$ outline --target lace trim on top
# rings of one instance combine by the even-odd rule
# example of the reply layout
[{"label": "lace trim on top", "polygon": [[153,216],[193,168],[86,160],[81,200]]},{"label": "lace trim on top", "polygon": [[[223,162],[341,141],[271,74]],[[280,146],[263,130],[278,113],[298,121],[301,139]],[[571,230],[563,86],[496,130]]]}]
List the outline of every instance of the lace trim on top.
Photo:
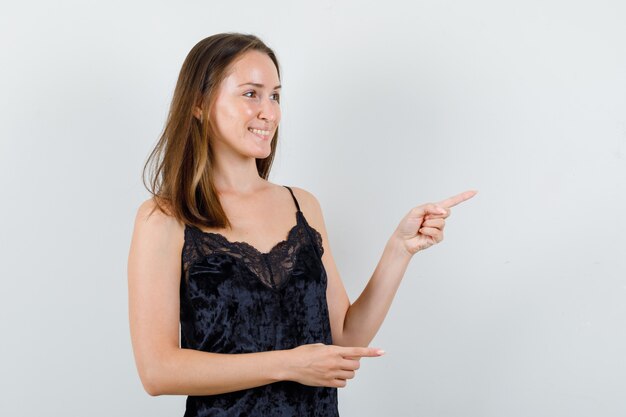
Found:
[{"label": "lace trim on top", "polygon": [[[185,227],[185,244],[182,256],[183,273],[187,275],[190,267],[204,257],[214,254],[226,254],[241,262],[266,286],[273,289],[279,289],[286,283],[294,268],[298,254],[303,246],[310,244],[312,238],[321,259],[323,252],[322,238],[320,233],[309,225],[302,213],[299,209],[296,213],[296,224],[289,230],[286,239],[275,244],[268,252],[264,253],[248,243],[243,241],[232,242],[222,235],[218,233],[204,231],[190,224]],[[187,244],[188,236],[193,244]]]}]

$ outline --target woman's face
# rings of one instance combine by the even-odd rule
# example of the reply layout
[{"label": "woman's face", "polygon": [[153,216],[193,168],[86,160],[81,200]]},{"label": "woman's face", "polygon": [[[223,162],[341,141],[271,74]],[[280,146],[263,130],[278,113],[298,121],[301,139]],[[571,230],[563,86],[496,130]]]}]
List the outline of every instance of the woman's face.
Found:
[{"label": "woman's face", "polygon": [[267,54],[257,51],[248,51],[230,65],[227,77],[223,80],[218,89],[215,103],[210,116],[214,124],[217,136],[213,141],[212,145],[216,153],[227,152],[234,152],[244,157],[252,157],[262,159],[268,157],[271,152],[271,142],[280,121],[281,114],[279,100],[280,84],[276,68],[271,58]]}]

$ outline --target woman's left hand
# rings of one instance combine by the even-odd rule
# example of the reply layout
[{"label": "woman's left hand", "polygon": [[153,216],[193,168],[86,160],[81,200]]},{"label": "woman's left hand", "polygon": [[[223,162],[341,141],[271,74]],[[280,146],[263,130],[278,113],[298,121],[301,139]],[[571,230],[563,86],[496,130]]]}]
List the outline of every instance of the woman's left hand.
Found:
[{"label": "woman's left hand", "polygon": [[443,232],[445,225],[445,220],[450,214],[450,208],[473,197],[478,191],[469,190],[436,203],[430,203],[414,207],[402,220],[394,233],[394,237],[398,239],[411,256],[421,250],[425,249],[443,240]]}]

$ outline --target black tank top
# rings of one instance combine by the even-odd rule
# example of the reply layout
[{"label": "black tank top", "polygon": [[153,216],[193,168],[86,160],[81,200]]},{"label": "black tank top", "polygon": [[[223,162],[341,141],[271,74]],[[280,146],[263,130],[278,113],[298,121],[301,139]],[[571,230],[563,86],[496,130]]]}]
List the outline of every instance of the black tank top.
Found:
[{"label": "black tank top", "polygon": [[[182,255],[180,299],[181,347],[209,352],[234,354],[289,349],[305,344],[321,343],[332,344],[326,296],[327,278],[321,259],[323,250],[321,234],[308,224],[291,189],[285,186],[291,194],[296,205],[295,222],[286,239],[278,243],[266,254],[245,242],[231,242],[221,234],[206,232],[187,224]],[[238,391],[208,396],[187,396],[185,417],[225,416],[272,417],[338,416],[337,388],[308,386],[292,381],[280,381],[275,383]]]}]

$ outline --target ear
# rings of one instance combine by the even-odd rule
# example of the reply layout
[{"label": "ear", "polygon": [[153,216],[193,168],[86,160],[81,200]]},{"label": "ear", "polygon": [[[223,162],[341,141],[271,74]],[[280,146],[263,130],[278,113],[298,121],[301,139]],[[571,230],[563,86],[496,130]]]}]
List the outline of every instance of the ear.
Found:
[{"label": "ear", "polygon": [[201,121],[202,121],[202,111],[200,107],[196,106],[194,106],[193,111],[192,110],[194,117],[195,117]]}]

